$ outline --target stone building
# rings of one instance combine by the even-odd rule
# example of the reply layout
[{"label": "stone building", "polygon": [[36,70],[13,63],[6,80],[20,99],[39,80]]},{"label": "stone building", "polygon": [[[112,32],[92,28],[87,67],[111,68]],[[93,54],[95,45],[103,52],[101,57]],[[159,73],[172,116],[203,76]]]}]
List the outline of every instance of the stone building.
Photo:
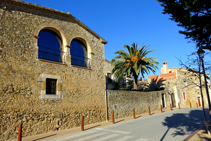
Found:
[{"label": "stone building", "polygon": [[[101,37],[69,13],[59,11],[45,7],[17,0],[1,0],[0,3],[0,90],[0,141],[17,137],[17,124],[22,120],[23,126],[23,136],[34,135],[51,131],[75,127],[80,125],[80,116],[85,115],[85,124],[89,124],[106,120],[105,91],[106,86],[104,72],[104,45],[108,42]],[[58,125],[59,120],[62,124]]]},{"label": "stone building", "polygon": [[[181,68],[168,68],[167,63],[168,62],[164,62],[162,67],[161,70],[161,74],[148,77],[148,81],[155,87],[160,88],[164,88],[169,91],[169,95],[171,96],[170,101],[172,103],[173,107],[178,107],[179,102],[181,106],[186,108],[190,107],[190,102],[192,107],[196,107],[198,103],[198,106],[202,106],[202,99],[200,91],[199,73],[200,72],[189,69]],[[207,95],[205,90],[203,74],[201,72],[202,87],[202,91],[205,105],[207,106],[208,104],[207,99]],[[209,91],[210,91],[210,82],[209,77],[207,74],[207,79]]]}]

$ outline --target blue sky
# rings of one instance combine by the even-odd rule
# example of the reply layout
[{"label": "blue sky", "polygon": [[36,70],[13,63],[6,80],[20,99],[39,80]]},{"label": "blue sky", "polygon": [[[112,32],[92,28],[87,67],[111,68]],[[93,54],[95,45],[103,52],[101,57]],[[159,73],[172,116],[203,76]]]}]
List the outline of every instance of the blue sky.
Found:
[{"label": "blue sky", "polygon": [[[133,42],[138,43],[139,46],[143,45],[150,45],[152,50],[156,50],[154,52],[150,53],[148,57],[153,57],[157,58],[160,64],[161,64],[155,74],[160,74],[160,68],[163,62],[167,60],[169,68],[180,68],[178,58],[185,62],[188,55],[193,52],[196,51],[194,43],[188,43],[189,40],[185,39],[185,35],[179,34],[179,32],[182,28],[177,26],[176,22],[169,20],[169,15],[162,15],[162,8],[156,0],[90,0],[22,0],[24,1],[44,6],[65,12],[69,12],[103,38],[109,42],[105,46],[105,59],[110,60],[115,56],[115,52],[119,50],[124,49],[123,46],[128,44],[130,47]],[[148,74],[153,76],[153,73]],[[144,77],[147,78],[147,75]]]}]

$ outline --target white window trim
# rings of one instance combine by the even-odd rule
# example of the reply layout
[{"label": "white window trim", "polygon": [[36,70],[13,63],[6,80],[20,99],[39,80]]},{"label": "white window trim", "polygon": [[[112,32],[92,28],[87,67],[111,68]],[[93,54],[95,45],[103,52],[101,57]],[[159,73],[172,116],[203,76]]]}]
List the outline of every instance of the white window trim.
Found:
[{"label": "white window trim", "polygon": [[187,87],[187,81],[183,81],[184,85],[184,87]]},{"label": "white window trim", "polygon": [[[40,97],[38,97],[42,100],[48,100],[46,99],[51,100],[59,100],[63,98],[62,95],[62,91],[58,91],[57,89],[56,94],[46,94],[46,90],[41,90]],[[46,78],[55,79],[57,79],[57,85],[58,87],[58,83],[62,84],[62,77],[57,75],[41,74],[38,79],[39,82],[45,82],[46,84]]]}]

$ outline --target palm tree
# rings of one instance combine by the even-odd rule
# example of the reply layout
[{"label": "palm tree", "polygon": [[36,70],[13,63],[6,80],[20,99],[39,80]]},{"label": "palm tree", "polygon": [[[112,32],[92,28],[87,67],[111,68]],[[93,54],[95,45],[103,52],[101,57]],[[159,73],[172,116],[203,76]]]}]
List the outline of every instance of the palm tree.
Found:
[{"label": "palm tree", "polygon": [[136,44],[134,42],[130,48],[127,44],[123,47],[127,48],[128,52],[124,51],[125,50],[120,50],[114,53],[119,55],[115,56],[112,60],[113,65],[114,63],[114,69],[113,67],[112,73],[117,81],[121,83],[122,77],[125,73],[130,76],[133,76],[134,89],[137,89],[137,80],[140,73],[144,79],[144,73],[148,74],[150,71],[155,72],[156,68],[157,69],[159,68],[157,67],[159,64],[156,58],[152,57],[146,57],[151,51],[149,51],[150,47],[148,46],[142,45],[140,49],[139,50],[139,46]]}]

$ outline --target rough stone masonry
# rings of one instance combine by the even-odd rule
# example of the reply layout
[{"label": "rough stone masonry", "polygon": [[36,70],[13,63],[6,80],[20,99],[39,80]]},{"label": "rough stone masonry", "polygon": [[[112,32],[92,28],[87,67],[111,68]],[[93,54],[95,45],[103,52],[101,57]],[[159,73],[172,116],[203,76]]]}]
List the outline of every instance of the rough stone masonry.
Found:
[{"label": "rough stone masonry", "polygon": [[[17,137],[18,129],[18,123],[23,122],[23,136],[34,135],[47,132],[75,127],[80,125],[80,119],[81,115],[85,115],[85,124],[89,124],[106,120],[105,95],[104,57],[104,46],[107,42],[101,37],[86,26],[70,14],[44,7],[16,0],[1,0],[0,3],[0,140],[5,140]],[[42,60],[38,58],[38,46],[37,44],[39,32],[43,29],[48,29],[54,31],[61,37],[62,41],[63,61],[58,63],[50,61]],[[73,39],[81,40],[86,46],[87,50],[87,55],[91,60],[91,69],[71,65],[70,44]],[[46,77],[57,79],[57,90],[58,94],[54,96],[43,95],[42,92],[46,90]],[[61,121],[61,125],[57,125],[57,121]]]}]

